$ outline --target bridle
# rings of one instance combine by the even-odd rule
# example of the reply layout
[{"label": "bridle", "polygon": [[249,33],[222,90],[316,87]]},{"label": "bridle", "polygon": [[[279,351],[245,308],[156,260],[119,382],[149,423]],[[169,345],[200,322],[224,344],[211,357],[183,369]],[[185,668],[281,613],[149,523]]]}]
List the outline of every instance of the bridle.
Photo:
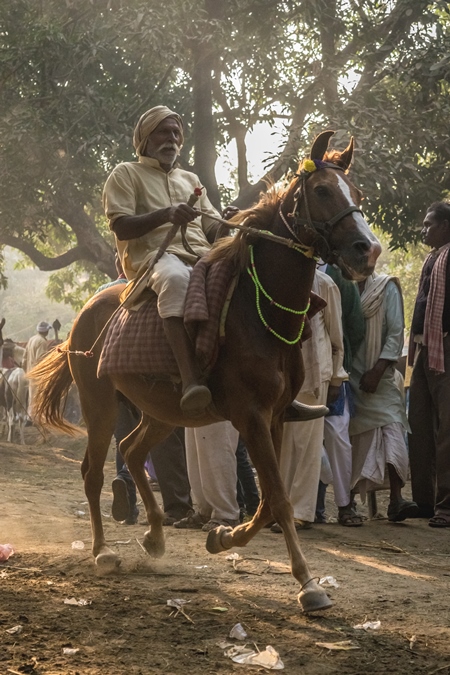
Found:
[{"label": "bridle", "polygon": [[[303,170],[297,175],[299,184],[294,195],[294,207],[292,213],[285,215],[282,210],[282,202],[279,208],[279,214],[284,224],[293,237],[301,244],[304,245],[301,239],[300,226],[307,232],[312,232],[314,235],[312,246],[317,249],[321,256],[324,260],[331,255],[335,254],[330,247],[329,240],[333,227],[344,218],[352,213],[362,213],[361,209],[355,205],[349,206],[339,212],[331,218],[326,221],[313,221],[311,217],[306,188],[306,184],[308,179],[314,172]],[[343,168],[329,162],[324,162],[322,160],[316,170],[331,169],[344,172]],[[299,216],[299,207],[303,199],[305,209],[306,219]],[[292,226],[289,222],[288,218],[293,220]]]}]

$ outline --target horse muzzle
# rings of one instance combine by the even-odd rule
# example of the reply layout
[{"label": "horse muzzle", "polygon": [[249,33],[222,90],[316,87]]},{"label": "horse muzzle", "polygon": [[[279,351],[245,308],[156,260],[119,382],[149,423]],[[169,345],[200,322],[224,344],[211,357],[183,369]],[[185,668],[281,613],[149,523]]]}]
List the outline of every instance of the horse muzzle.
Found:
[{"label": "horse muzzle", "polygon": [[348,248],[338,252],[334,252],[334,258],[333,262],[337,263],[346,279],[356,281],[362,281],[372,274],[375,268],[376,262],[382,250],[380,243],[376,240],[361,238],[356,241]]}]

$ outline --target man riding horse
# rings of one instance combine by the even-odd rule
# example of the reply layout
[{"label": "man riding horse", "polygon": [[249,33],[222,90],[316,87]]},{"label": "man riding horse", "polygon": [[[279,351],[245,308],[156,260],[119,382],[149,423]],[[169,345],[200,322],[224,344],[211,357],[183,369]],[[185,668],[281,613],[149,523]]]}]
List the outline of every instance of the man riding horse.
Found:
[{"label": "man riding horse", "polygon": [[[144,113],[140,118],[134,131],[133,144],[139,161],[121,163],[112,171],[105,184],[103,195],[104,208],[115,236],[117,248],[123,269],[128,280],[138,279],[145,273],[173,225],[178,226],[178,231],[152,269],[147,285],[158,295],[158,311],[163,321],[164,331],[177,363],[182,381],[181,411],[199,417],[211,403],[211,394],[195,358],[194,349],[185,329],[183,321],[184,305],[192,267],[198,259],[208,252],[216,238],[220,224],[211,217],[220,217],[210,202],[203,187],[198,198],[201,213],[191,205],[190,197],[201,184],[199,178],[193,173],[178,168],[176,164],[184,139],[182,117],[165,106],[156,106]],[[322,406],[307,406],[294,402],[295,408],[291,406],[289,417],[301,420],[322,416],[327,410]],[[224,213],[225,218],[237,210],[229,206]]]}]

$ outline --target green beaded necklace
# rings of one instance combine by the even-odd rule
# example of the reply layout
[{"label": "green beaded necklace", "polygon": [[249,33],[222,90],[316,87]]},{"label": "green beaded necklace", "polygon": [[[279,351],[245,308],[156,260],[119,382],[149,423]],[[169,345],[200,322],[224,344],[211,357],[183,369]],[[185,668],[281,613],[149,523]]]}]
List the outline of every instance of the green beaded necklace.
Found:
[{"label": "green beaded necklace", "polygon": [[[251,267],[247,266],[247,270],[255,286],[256,294],[256,304],[258,315],[265,328],[272,333],[275,337],[289,345],[295,345],[300,341],[304,327],[306,315],[310,307],[310,301],[304,310],[295,310],[284,306],[274,301],[264,288],[261,283],[257,274],[254,259],[253,245],[249,245],[250,255],[250,259]],[[260,291],[269,300],[271,304],[284,311],[294,314],[303,316],[303,318],[298,336],[293,340],[289,340],[284,337],[271,328],[263,316],[260,305]]]}]

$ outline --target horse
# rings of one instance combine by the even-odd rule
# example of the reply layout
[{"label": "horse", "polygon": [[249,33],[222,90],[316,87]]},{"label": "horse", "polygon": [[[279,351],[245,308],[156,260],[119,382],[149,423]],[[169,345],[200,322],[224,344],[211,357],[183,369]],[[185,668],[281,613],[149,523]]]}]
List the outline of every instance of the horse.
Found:
[{"label": "horse", "polygon": [[[208,534],[206,547],[210,554],[245,546],[265,525],[274,520],[282,527],[290,559],[292,574],[300,585],[298,600],[304,613],[326,609],[332,604],[325,591],[312,576],[301,550],[293,518],[293,510],[282,482],[278,466],[285,410],[298,393],[304,376],[300,340],[316,267],[315,255],[339,265],[347,278],[363,279],[372,273],[381,248],[360,211],[361,193],[346,176],[353,155],[353,138],[343,152],[327,150],[333,131],[325,131],[314,140],[310,155],[285,189],[268,191],[256,206],[237,215],[236,221],[253,228],[221,240],[209,254],[211,261],[229,259],[239,270],[239,278],[229,306],[225,327],[226,337],[207,380],[214,403],[200,418],[189,417],[180,410],[181,387],[167,381],[151,382],[139,375],[105,376],[97,379],[97,366],[101,351],[101,339],[93,345],[119,303],[120,287],[113,286],[92,297],[78,315],[67,342],[37,365],[31,373],[37,384],[36,413],[40,422],[70,432],[70,428],[62,416],[62,402],[73,379],[77,384],[88,436],[86,452],[81,469],[89,505],[93,539],[92,550],[98,570],[111,573],[121,563],[118,555],[106,545],[100,509],[100,496],[104,478],[103,467],[117,418],[116,391],[122,392],[143,414],[140,423],[121,444],[120,449],[143,500],[149,525],[142,544],[150,555],[157,557],[164,555],[163,513],[157,504],[144,472],[145,458],[153,446],[165,439],[175,426],[193,427],[210,424],[220,419],[229,419],[242,436],[258,474],[261,488],[261,503],[253,519],[234,528],[220,526]],[[272,235],[288,245],[284,246],[271,240]],[[85,358],[78,352],[89,353],[94,358]],[[262,233],[260,238],[254,234],[255,228]]]}]

